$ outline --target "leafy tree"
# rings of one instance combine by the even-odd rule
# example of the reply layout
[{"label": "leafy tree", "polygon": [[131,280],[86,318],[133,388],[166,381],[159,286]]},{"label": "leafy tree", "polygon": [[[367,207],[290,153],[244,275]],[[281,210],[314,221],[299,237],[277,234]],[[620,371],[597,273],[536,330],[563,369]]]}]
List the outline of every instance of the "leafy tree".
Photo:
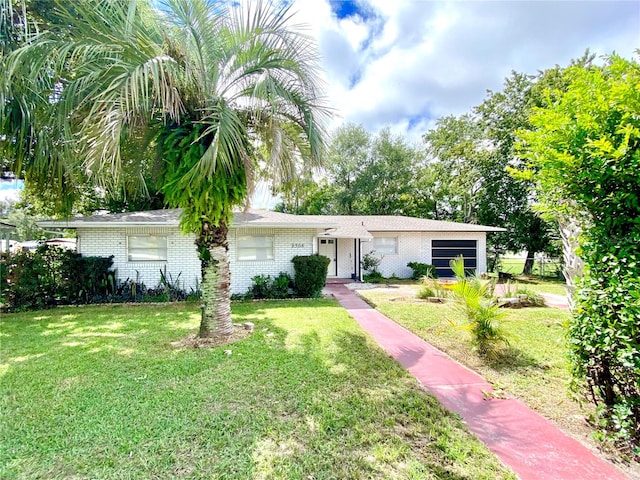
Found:
[{"label": "leafy tree", "polygon": [[338,129],[331,141],[328,152],[328,164],[329,180],[332,190],[334,206],[331,213],[353,215],[358,211],[356,204],[363,195],[362,187],[366,188],[359,179],[363,169],[367,166],[372,142],[371,136],[361,125],[347,124]]},{"label": "leafy tree", "polygon": [[495,258],[507,251],[526,250],[528,255],[523,270],[523,274],[531,274],[535,253],[550,249],[554,228],[535,212],[528,182],[511,175],[508,170],[523,165],[515,146],[516,142],[515,130],[529,128],[529,115],[533,107],[540,103],[541,90],[534,88],[536,84],[531,76],[514,72],[505,81],[503,89],[498,92],[489,92],[483,103],[473,109],[473,113],[455,117],[444,117],[438,121],[435,128],[423,136],[430,160],[427,170],[432,182],[428,187],[435,204],[435,217],[465,222],[499,226],[508,229],[504,232],[490,234],[489,247],[493,250]]},{"label": "leafy tree", "polygon": [[375,136],[369,133],[360,125],[345,124],[335,132],[329,148],[327,164],[327,177],[317,183],[308,177],[296,183],[295,196],[286,195],[282,204],[279,208],[283,211],[305,214],[336,214],[355,215],[359,214],[400,215],[415,215],[421,208],[421,198],[416,189],[416,181],[423,161],[421,151],[407,144],[402,137],[392,135],[388,129],[384,129]]},{"label": "leafy tree", "polygon": [[432,195],[435,205],[434,217],[438,219],[458,221],[468,223],[477,223],[476,198],[480,188],[480,179],[477,167],[482,158],[488,154],[483,144],[482,132],[478,121],[470,115],[463,115],[459,117],[452,116],[444,117],[436,121],[436,127],[428,132],[423,137],[429,157],[427,171],[432,181]]},{"label": "leafy tree", "polygon": [[581,233],[577,239],[565,238],[566,250],[577,243],[579,252],[566,251],[565,256],[574,257],[577,252],[585,263],[584,277],[577,284],[570,327],[573,373],[579,386],[584,384],[593,401],[601,407],[598,411],[616,439],[623,442],[638,456],[640,438],[640,275],[640,125],[640,63],[613,55],[603,67],[578,65],[561,72],[562,88],[547,89],[548,105],[535,111],[530,120],[535,129],[520,132],[526,157],[530,163],[523,175],[535,183],[535,190],[546,213],[562,223],[575,225]]},{"label": "leafy tree", "polygon": [[[76,3],[73,11],[57,10],[58,19],[70,28],[62,35],[50,31],[30,37],[28,43],[3,59],[0,98],[0,124],[7,139],[3,147],[10,153],[17,171],[26,170],[28,181],[50,175],[52,191],[66,194],[78,184],[77,172],[99,181],[105,191],[118,191],[127,180],[126,169],[157,172],[157,183],[167,205],[184,208],[180,223],[184,231],[195,233],[202,264],[203,309],[200,336],[225,336],[231,333],[228,247],[227,235],[233,207],[243,204],[251,190],[253,174],[260,169],[270,172],[272,177],[286,180],[295,170],[292,165],[301,158],[317,166],[323,149],[322,118],[326,113],[317,83],[315,47],[308,37],[292,29],[289,7],[278,8],[258,2],[245,8],[199,0],[168,0],[161,13],[146,1],[124,0],[109,2],[90,0]],[[157,148],[156,164],[148,171],[144,154],[129,157],[123,153],[134,139],[146,139],[139,145]]]},{"label": "leafy tree", "polygon": [[541,83],[545,83],[546,74],[542,73],[537,79],[521,73],[514,72],[505,80],[503,89],[499,92],[489,92],[486,98],[475,110],[485,137],[491,146],[490,152],[478,166],[479,176],[482,180],[481,194],[478,199],[478,218],[480,223],[507,228],[507,232],[492,233],[491,241],[493,248],[499,251],[510,251],[527,250],[527,256],[522,274],[531,275],[536,253],[549,250],[555,235],[555,227],[544,219],[533,209],[534,201],[530,192],[530,183],[509,173],[510,169],[522,167],[523,162],[516,148],[516,131],[530,128],[529,117],[531,110],[542,102],[537,86]]}]

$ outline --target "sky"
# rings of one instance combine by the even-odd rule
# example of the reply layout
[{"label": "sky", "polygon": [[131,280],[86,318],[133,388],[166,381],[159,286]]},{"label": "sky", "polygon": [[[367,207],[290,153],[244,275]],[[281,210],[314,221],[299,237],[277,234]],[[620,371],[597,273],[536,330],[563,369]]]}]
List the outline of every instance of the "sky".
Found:
[{"label": "sky", "polygon": [[336,115],[329,128],[333,129],[343,122],[361,124],[373,134],[384,126],[416,143],[442,116],[463,114],[482,101],[488,89],[500,91],[503,80],[512,70],[532,74],[555,65],[567,66],[572,58],[580,57],[587,48],[599,56],[614,52],[631,59],[640,45],[640,1],[446,1],[406,0],[284,0],[292,3],[295,22],[307,25],[307,33],[316,39],[322,58],[327,98]]}]

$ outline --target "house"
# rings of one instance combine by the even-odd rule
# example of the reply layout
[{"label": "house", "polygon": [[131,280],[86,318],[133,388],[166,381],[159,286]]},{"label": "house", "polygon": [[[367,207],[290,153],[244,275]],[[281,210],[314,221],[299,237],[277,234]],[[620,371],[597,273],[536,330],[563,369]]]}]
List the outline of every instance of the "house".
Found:
[{"label": "house", "polygon": [[[401,216],[328,216],[294,215],[269,211],[252,209],[235,214],[229,232],[229,247],[233,293],[244,293],[251,286],[253,277],[259,274],[275,276],[283,271],[293,276],[292,258],[297,255],[321,254],[330,258],[328,278],[362,279],[362,257],[372,251],[382,258],[379,269],[383,276],[411,277],[412,271],[406,264],[412,261],[435,264],[439,276],[452,276],[448,261],[460,254],[464,256],[466,266],[481,273],[486,271],[486,233],[504,229],[494,227],[423,219]],[[180,209],[163,210],[103,215],[38,222],[41,227],[75,229],[77,234],[77,251],[86,256],[114,256],[114,265],[119,279],[139,279],[149,286],[155,286],[160,278],[160,271],[165,270],[175,279],[179,273],[185,287],[194,286],[200,278],[200,264],[194,243],[194,234],[182,234],[179,227]]]}]

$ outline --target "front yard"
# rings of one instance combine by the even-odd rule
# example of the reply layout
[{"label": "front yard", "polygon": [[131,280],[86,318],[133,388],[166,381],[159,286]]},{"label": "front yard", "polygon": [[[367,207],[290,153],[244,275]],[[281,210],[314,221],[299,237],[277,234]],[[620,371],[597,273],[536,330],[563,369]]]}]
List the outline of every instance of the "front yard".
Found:
[{"label": "front yard", "polygon": [[417,386],[413,378],[378,348],[333,300],[234,304],[234,321],[253,321],[257,328],[251,337],[223,347],[193,349],[171,344],[197,330],[199,319],[197,305],[84,307],[5,315],[1,319],[0,400],[0,478],[221,478],[238,479],[421,478],[473,479],[514,478],[460,422]]},{"label": "front yard", "polygon": [[[452,303],[439,304],[429,303],[415,298],[420,285],[403,284],[369,290],[359,291],[362,296],[384,314],[465,365],[479,373],[493,384],[499,395],[518,398],[565,430],[569,434],[596,450],[599,446],[592,437],[594,430],[585,420],[593,410],[590,404],[581,404],[568,391],[570,379],[567,340],[565,334],[570,315],[569,310],[544,307],[540,308],[500,309],[504,315],[500,322],[508,338],[509,346],[493,358],[483,359],[472,351],[471,336],[467,330],[453,326],[465,323],[462,315]],[[524,287],[540,292],[557,293],[562,286],[554,283],[541,282],[537,284],[519,284]],[[625,465],[617,463],[635,478],[640,475],[640,464]],[[616,451],[609,451],[602,457],[617,456]]]},{"label": "front yard", "polygon": [[509,346],[504,353],[492,359],[485,360],[471,351],[470,334],[462,328],[455,327],[451,322],[463,324],[462,316],[451,303],[437,304],[419,301],[409,293],[409,286],[403,286],[404,294],[399,294],[393,289],[377,289],[359,292],[383,313],[459,361],[482,375],[498,389],[503,389],[507,394],[521,398],[529,405],[564,427],[575,428],[578,432],[583,431],[584,423],[579,406],[567,393],[569,378],[565,333],[565,324],[570,318],[567,310],[544,308],[502,309],[504,316],[500,322],[508,336]]}]

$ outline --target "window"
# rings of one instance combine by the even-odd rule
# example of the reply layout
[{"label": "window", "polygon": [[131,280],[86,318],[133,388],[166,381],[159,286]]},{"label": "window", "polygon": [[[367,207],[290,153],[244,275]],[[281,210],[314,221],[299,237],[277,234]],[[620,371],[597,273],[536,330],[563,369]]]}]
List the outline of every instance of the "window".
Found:
[{"label": "window", "polygon": [[167,261],[167,236],[160,236],[142,235],[140,236],[128,236],[127,240],[128,254],[128,261]]},{"label": "window", "polygon": [[246,261],[255,260],[274,260],[274,238],[271,236],[237,236],[237,259]]},{"label": "window", "polygon": [[374,249],[377,253],[382,254],[398,254],[398,237],[374,237],[373,243]]}]

